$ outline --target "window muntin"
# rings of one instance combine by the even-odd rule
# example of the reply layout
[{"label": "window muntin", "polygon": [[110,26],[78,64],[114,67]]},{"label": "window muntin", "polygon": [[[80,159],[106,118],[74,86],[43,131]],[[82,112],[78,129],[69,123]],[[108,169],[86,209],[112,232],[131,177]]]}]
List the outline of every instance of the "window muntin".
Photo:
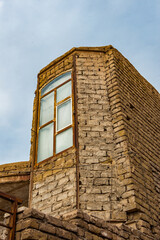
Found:
[{"label": "window muntin", "polygon": [[71,72],[68,72],[55,79],[41,90],[40,99],[40,104],[39,127],[38,145],[37,158],[38,163],[59,153],[72,146],[73,146],[73,123],[72,118],[73,120],[72,101],[72,89]]}]

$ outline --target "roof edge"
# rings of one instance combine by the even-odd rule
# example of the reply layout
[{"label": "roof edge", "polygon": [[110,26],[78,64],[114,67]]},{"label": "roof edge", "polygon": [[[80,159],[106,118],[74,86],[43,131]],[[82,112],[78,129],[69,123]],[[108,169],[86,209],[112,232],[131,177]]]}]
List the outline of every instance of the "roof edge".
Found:
[{"label": "roof edge", "polygon": [[8,169],[18,166],[25,166],[25,165],[29,167],[30,167],[29,164],[30,166],[30,161],[22,161],[20,162],[14,162],[2,164],[0,164],[0,169],[8,168]]},{"label": "roof edge", "polygon": [[102,52],[106,53],[109,49],[113,49],[114,47],[111,45],[107,45],[109,46],[93,47],[74,47],[62,55],[51,62],[46,66],[40,70],[41,71],[37,74],[39,75],[41,74],[49,68],[54,65],[58,62],[61,61],[61,60],[74,52],[79,51],[97,52]]}]

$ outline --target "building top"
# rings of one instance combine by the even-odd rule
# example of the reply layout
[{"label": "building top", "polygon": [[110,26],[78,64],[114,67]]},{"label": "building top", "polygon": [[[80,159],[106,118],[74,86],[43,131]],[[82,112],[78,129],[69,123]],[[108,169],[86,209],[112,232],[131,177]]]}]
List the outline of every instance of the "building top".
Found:
[{"label": "building top", "polygon": [[86,51],[90,52],[88,51],[97,52],[104,52],[104,53],[108,51],[109,49],[113,49],[113,46],[111,45],[107,45],[109,46],[93,47],[74,47],[62,55],[51,62],[46,66],[45,67],[41,69],[39,74],[43,73],[46,70],[58,62],[61,61],[61,60],[74,52],[79,51]]},{"label": "building top", "polygon": [[[59,62],[61,61],[68,56],[74,53],[79,51],[90,52],[101,52],[105,53],[110,50],[114,50],[118,52],[122,55],[118,50],[111,45],[106,45],[108,46],[92,47],[74,47],[72,48],[68,51],[55,59],[48,64],[43,68],[40,70],[38,75],[41,75],[42,74],[49,69]],[[159,98],[160,98],[160,94],[156,88],[154,88],[152,84],[150,84],[145,78],[145,80],[150,86],[153,90],[153,91],[157,96],[157,93]],[[128,61],[130,60],[126,59],[123,55],[123,58],[129,62],[132,66],[134,69],[135,67]],[[135,70],[138,72],[136,68]],[[140,72],[139,74],[141,75]]]}]

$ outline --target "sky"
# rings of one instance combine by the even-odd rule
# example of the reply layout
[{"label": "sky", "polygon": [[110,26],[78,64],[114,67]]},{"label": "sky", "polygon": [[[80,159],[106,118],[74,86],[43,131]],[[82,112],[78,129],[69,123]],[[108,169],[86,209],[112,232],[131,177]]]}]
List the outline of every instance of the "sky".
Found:
[{"label": "sky", "polygon": [[0,0],[0,164],[12,162],[29,161],[30,142],[34,93],[36,89],[37,75],[40,69],[73,47],[88,46],[101,46],[112,45],[119,50],[152,85],[160,92],[160,0],[58,0]]}]

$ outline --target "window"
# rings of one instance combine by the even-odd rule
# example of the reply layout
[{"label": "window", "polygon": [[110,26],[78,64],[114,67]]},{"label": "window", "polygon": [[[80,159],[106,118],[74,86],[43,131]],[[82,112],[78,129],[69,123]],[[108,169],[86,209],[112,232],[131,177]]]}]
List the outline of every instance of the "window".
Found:
[{"label": "window", "polygon": [[73,146],[73,127],[72,94],[72,89],[71,72],[68,72],[56,78],[43,88],[41,89],[40,96],[40,109],[39,124],[38,147],[38,152],[37,161],[38,163],[59,153]]}]

